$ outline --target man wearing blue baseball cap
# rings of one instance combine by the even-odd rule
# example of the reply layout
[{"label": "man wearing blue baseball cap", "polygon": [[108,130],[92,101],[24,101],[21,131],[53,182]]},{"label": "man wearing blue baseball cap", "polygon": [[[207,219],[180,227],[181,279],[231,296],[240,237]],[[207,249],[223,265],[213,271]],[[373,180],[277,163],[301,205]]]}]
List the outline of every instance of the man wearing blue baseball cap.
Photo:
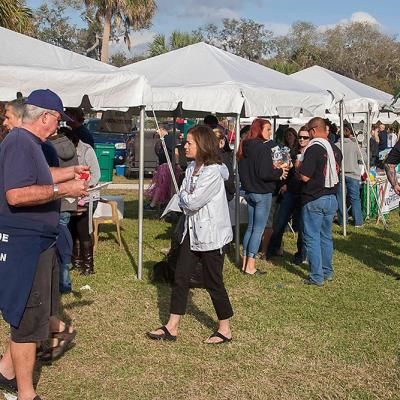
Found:
[{"label": "man wearing blue baseball cap", "polygon": [[11,130],[2,143],[0,150],[0,307],[4,320],[10,324],[11,332],[10,342],[0,362],[0,387],[9,391],[18,391],[18,400],[40,400],[33,386],[33,373],[36,357],[36,343],[47,340],[49,332],[49,317],[57,313],[58,300],[54,294],[58,287],[56,268],[55,242],[59,217],[59,199],[63,197],[79,197],[87,195],[87,181],[77,179],[80,174],[88,170],[87,166],[75,166],[64,168],[49,168],[40,145],[57,130],[59,120],[68,118],[64,113],[62,101],[57,94],[47,89],[34,91],[26,98],[21,126]]}]

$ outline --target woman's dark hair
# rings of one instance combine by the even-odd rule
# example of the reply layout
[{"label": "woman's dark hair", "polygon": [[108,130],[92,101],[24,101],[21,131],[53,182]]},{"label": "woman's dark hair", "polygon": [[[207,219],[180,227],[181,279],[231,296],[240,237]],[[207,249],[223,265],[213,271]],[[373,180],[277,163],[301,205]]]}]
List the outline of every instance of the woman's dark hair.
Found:
[{"label": "woman's dark hair", "polygon": [[[287,128],[284,134],[283,141],[284,141],[284,145],[288,147],[295,147],[297,143],[297,133],[295,129],[290,127],[288,128]],[[288,137],[291,135],[293,135],[296,139],[294,145],[290,146],[288,141]]]},{"label": "woman's dark hair", "polygon": [[221,164],[221,159],[219,147],[219,140],[213,131],[209,126],[205,125],[198,125],[193,127],[188,130],[188,134],[190,133],[196,143],[197,149],[197,154],[196,159],[205,165]]},{"label": "woman's dark hair", "polygon": [[249,131],[251,127],[250,125],[245,125],[245,126],[241,128],[240,133],[240,139],[242,139],[246,136]]},{"label": "woman's dark hair", "polygon": [[243,159],[243,145],[246,141],[258,138],[264,140],[262,133],[264,126],[267,124],[271,125],[270,121],[265,119],[258,118],[256,119],[255,119],[251,125],[249,132],[247,133],[245,138],[240,142],[239,148],[237,154],[236,153],[237,160],[239,160]]}]

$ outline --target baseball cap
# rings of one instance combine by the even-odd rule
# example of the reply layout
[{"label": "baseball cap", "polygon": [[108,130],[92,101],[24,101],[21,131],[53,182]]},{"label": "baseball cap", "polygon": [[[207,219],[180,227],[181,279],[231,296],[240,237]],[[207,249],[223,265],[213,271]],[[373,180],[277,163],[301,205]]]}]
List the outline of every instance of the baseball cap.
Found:
[{"label": "baseball cap", "polygon": [[25,104],[33,105],[42,108],[55,111],[61,115],[62,119],[66,121],[71,122],[72,120],[69,116],[64,113],[64,109],[63,104],[61,98],[57,94],[52,91],[48,89],[39,89],[33,91],[25,100]]}]

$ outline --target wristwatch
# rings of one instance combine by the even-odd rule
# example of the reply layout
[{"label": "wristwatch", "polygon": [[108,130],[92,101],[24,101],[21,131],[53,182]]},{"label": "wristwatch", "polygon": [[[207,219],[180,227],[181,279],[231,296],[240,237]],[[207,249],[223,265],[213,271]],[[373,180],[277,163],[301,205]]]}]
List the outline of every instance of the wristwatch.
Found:
[{"label": "wristwatch", "polygon": [[57,197],[58,191],[59,193],[59,188],[57,184],[53,184],[53,196],[56,197]]}]

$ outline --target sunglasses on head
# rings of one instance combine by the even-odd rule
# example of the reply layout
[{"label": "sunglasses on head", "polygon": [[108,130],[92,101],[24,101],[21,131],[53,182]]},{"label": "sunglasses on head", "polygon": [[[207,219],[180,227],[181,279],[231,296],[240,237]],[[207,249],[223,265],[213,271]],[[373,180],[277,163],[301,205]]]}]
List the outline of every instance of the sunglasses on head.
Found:
[{"label": "sunglasses on head", "polygon": [[298,140],[308,140],[311,138],[308,136],[298,136]]}]

